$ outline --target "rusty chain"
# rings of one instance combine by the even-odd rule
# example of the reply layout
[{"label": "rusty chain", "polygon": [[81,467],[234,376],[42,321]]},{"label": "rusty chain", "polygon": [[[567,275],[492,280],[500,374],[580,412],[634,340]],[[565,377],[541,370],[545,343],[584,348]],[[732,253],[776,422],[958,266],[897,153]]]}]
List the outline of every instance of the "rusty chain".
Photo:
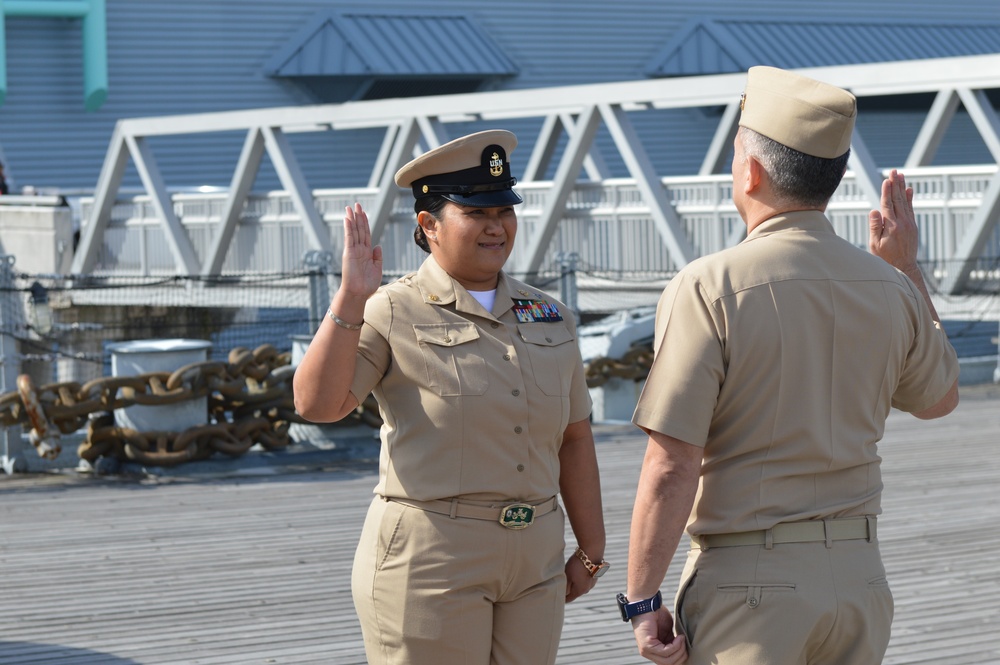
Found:
[{"label": "rusty chain", "polygon": [[[86,438],[77,450],[80,458],[92,463],[102,456],[159,466],[173,466],[184,462],[207,459],[217,452],[235,457],[242,455],[257,443],[267,450],[284,449],[290,442],[288,434],[290,423],[308,423],[295,412],[292,385],[293,372],[289,353],[279,353],[272,345],[262,345],[253,351],[240,347],[230,351],[227,362],[214,361],[196,362],[171,372],[156,372],[126,377],[105,377],[85,383],[66,382],[34,387],[28,375],[18,377],[18,391],[0,395],[0,424],[7,427],[19,424],[30,426],[29,438],[40,456],[54,460],[60,453],[59,434],[69,434],[86,427]],[[135,405],[167,405],[204,397],[208,403],[208,423],[177,432],[155,431],[142,432],[115,425],[113,411]],[[354,413],[336,424],[341,425],[364,424],[375,428],[382,424],[373,397],[369,396]]]},{"label": "rusty chain", "polygon": [[651,344],[632,347],[620,360],[603,357],[590,360],[585,365],[585,372],[588,388],[594,388],[599,387],[614,377],[638,381],[648,376],[649,371],[653,361],[653,350]]},{"label": "rusty chain", "polygon": [[[59,437],[86,428],[86,438],[78,448],[79,457],[92,463],[102,456],[159,466],[173,466],[184,462],[207,459],[217,452],[234,457],[244,454],[257,443],[267,450],[284,449],[290,442],[288,434],[290,423],[308,423],[295,412],[292,388],[294,368],[290,366],[290,353],[279,353],[272,345],[262,345],[253,351],[240,347],[230,351],[227,362],[211,361],[192,363],[171,372],[156,372],[126,377],[105,377],[85,383],[65,382],[34,387],[28,375],[18,376],[17,391],[0,395],[0,426],[30,425],[29,438],[40,456],[54,460],[60,453]],[[167,405],[204,397],[208,403],[208,423],[177,432],[157,431],[141,432],[115,425],[113,411],[135,405]],[[621,359],[599,358],[585,364],[587,387],[599,387],[614,377],[638,381],[647,376],[653,359],[652,345],[632,347]],[[363,424],[377,429],[382,424],[374,398],[370,394],[352,415],[336,424],[341,425]]]}]

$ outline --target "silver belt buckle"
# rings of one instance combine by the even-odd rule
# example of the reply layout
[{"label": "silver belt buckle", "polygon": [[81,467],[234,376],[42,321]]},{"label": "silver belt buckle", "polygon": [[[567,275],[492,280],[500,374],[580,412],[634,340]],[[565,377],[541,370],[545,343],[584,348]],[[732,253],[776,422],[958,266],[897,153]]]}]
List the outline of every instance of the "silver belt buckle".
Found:
[{"label": "silver belt buckle", "polygon": [[523,529],[531,525],[534,519],[535,507],[524,503],[515,503],[504,507],[501,511],[499,522],[503,527],[510,529]]}]

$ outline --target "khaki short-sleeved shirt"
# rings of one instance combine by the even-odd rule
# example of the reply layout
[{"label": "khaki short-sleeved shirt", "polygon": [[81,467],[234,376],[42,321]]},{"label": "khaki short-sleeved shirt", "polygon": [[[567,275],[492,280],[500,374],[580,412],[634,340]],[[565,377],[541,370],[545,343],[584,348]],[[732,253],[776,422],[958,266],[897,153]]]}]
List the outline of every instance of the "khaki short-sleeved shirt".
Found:
[{"label": "khaki short-sleeved shirt", "polygon": [[375,492],[384,496],[425,500],[459,497],[470,499],[537,501],[559,493],[559,451],[567,424],[589,418],[591,404],[571,311],[534,288],[501,274],[492,312],[488,312],[429,256],[418,271],[380,289],[367,303],[352,393],[360,401],[373,391],[384,422],[381,432],[380,478]]},{"label": "khaki short-sleeved shirt", "polygon": [[687,531],[696,535],[764,529],[782,521],[879,513],[882,484],[876,446],[891,406],[914,412],[933,406],[946,394],[960,372],[956,355],[913,282],[890,265],[838,237],[823,214],[815,211],[785,214],[762,223],[740,245],[690,263],[667,286],[658,306],[655,334],[655,359],[632,421],[648,431],[657,431],[704,448],[701,481]]}]

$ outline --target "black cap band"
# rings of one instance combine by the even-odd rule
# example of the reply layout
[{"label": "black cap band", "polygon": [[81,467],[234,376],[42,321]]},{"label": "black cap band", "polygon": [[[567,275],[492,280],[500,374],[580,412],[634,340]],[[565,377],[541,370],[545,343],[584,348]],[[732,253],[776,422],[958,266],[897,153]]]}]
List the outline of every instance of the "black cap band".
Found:
[{"label": "black cap band", "polygon": [[468,185],[434,185],[426,184],[412,187],[414,198],[435,195],[456,194],[464,196],[469,196],[476,193],[500,191],[513,188],[517,182],[516,178],[512,177],[504,181],[484,184]]}]

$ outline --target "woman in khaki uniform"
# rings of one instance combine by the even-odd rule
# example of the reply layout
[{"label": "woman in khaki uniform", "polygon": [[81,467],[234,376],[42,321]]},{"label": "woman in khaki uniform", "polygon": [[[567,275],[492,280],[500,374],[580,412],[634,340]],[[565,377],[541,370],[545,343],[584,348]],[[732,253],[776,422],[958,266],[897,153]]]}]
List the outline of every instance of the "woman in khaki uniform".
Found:
[{"label": "woman in khaki uniform", "polygon": [[[410,162],[395,175],[398,186],[413,188],[416,216],[415,241],[429,256],[419,270],[383,287],[381,247],[372,247],[367,216],[359,204],[346,210],[342,283],[294,378],[296,408],[302,416],[319,423],[340,420],[373,391],[384,419],[379,479],[355,557],[352,586],[370,664],[553,664],[562,627],[564,604],[589,591],[607,567],[599,476],[589,418],[591,407],[572,314],[560,303],[502,272],[517,230],[515,182],[507,159],[517,140],[509,131],[493,130],[456,139]],[[579,546],[567,559],[564,555],[564,523],[560,495]]]}]

